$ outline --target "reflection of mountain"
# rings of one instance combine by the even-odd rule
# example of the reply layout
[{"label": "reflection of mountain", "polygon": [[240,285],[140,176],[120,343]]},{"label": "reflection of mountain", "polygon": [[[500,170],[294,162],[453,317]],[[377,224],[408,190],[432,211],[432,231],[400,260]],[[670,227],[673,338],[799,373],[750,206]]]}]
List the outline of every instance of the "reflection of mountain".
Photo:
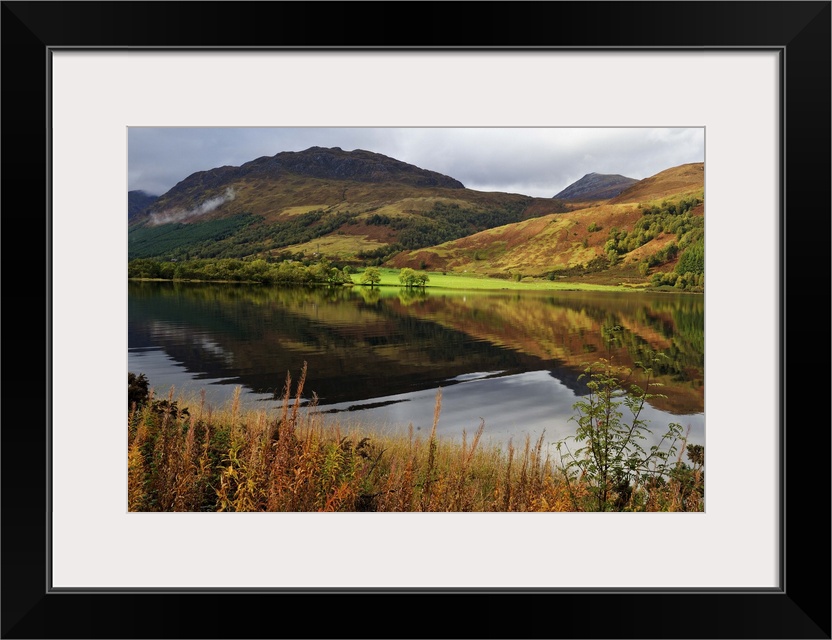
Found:
[{"label": "reflection of mountain", "polygon": [[340,402],[435,387],[445,379],[483,367],[515,372],[544,366],[535,358],[483,342],[474,345],[461,333],[406,314],[390,313],[384,301],[368,304],[358,295],[322,289],[280,289],[226,286],[183,286],[154,283],[130,283],[129,347],[159,346],[201,379],[234,377],[236,382],[259,392],[280,392],[288,370],[296,377],[304,361],[308,362],[309,374],[306,389],[327,402]]},{"label": "reflection of mountain", "polygon": [[309,365],[307,391],[316,393],[326,403],[353,401],[446,385],[449,378],[479,371],[515,372],[546,369],[571,389],[584,392],[578,379],[583,363],[603,355],[607,348],[602,328],[618,326],[612,353],[617,361],[629,365],[652,349],[665,353],[671,358],[661,377],[668,400],[654,404],[669,411],[688,413],[702,412],[702,299],[694,296],[665,296],[582,294],[467,294],[388,297],[361,296],[362,291],[130,282],[129,347],[159,346],[200,378],[230,378],[258,392],[279,392],[289,370],[294,378],[305,360]]},{"label": "reflection of mountain", "polygon": [[410,305],[409,312],[484,340],[548,361],[555,361],[577,372],[583,371],[585,364],[605,356],[620,364],[632,368],[636,362],[647,362],[652,353],[661,353],[667,358],[654,366],[666,398],[654,400],[653,404],[664,410],[681,413],[694,413],[703,411],[704,342],[703,299],[697,296],[682,296],[566,292],[557,294],[530,294],[432,296],[419,305]]}]

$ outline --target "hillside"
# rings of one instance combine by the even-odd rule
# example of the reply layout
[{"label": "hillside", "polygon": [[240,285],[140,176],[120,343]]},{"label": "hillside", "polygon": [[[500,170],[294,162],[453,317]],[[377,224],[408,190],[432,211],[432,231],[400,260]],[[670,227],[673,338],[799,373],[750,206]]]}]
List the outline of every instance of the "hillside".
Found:
[{"label": "hillside", "polygon": [[699,259],[703,240],[704,214],[704,165],[700,163],[672,168],[636,183],[611,200],[563,214],[543,216],[487,230],[433,247],[398,254],[390,260],[390,266],[419,268],[422,264],[428,269],[516,278],[537,277],[579,279],[598,282],[648,283],[651,273],[673,269],[689,247],[695,248]]},{"label": "hillside", "polygon": [[158,198],[158,196],[152,195],[140,190],[128,191],[128,220],[132,220],[136,218],[147,211],[150,207]]},{"label": "hillside", "polygon": [[313,147],[301,152],[284,152],[257,159],[237,167],[226,166],[192,174],[156,200],[131,222],[128,242],[129,258],[185,259],[199,257],[225,257],[319,255],[358,264],[368,261],[379,262],[399,251],[431,246],[501,225],[568,210],[559,199],[535,198],[524,195],[470,190],[453,178],[365,150],[346,151],[336,148]]},{"label": "hillside", "polygon": [[[158,200],[150,210],[150,214],[161,218],[180,212],[189,212],[191,217],[202,215],[240,198],[246,203],[246,187],[278,183],[292,177],[310,178],[308,192],[322,187],[316,180],[370,184],[394,184],[413,187],[433,187],[445,189],[464,189],[462,183],[448,176],[419,168],[383,155],[362,150],[344,151],[338,147],[330,148],[313,147],[301,152],[282,152],[270,157],[261,157],[237,167],[226,166],[195,173],[180,182]],[[298,186],[295,180],[291,188],[282,194],[267,199],[276,206],[288,200],[299,200],[294,192]],[[251,213],[259,214],[268,213],[269,209],[262,209],[265,202],[256,200]],[[337,196],[339,202],[345,195],[342,187]],[[240,185],[242,193],[236,193],[235,185]]]},{"label": "hillside", "polygon": [[641,202],[646,202],[675,195],[689,195],[704,190],[704,163],[691,163],[668,169],[634,184],[609,201],[610,204]]},{"label": "hillside", "polygon": [[[357,266],[381,265],[522,279],[539,278],[574,280],[599,284],[664,285],[701,290],[704,280],[704,163],[683,164],[637,182],[623,176],[589,174],[558,194],[578,198],[571,201],[468,189],[454,178],[368,151],[314,147],[300,152],[284,152],[257,159],[237,167],[227,166],[194,173],[132,215],[128,232],[129,259],[185,260],[196,258],[258,258],[315,261],[325,257],[336,263]],[[608,193],[614,182],[621,191],[611,198],[594,201],[590,198]]]},{"label": "hillside", "polygon": [[584,202],[608,199],[618,195],[627,188],[638,182],[636,179],[631,178],[616,174],[607,174],[589,173],[554,196],[554,198],[570,201],[577,201]]}]

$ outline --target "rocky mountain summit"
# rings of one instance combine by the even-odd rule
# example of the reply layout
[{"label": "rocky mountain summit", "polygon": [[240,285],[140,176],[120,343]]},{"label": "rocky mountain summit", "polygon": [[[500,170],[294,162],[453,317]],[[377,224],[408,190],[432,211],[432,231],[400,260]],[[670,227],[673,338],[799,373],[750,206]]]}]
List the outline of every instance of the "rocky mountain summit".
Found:
[{"label": "rocky mountain summit", "polygon": [[172,188],[165,196],[164,200],[173,200],[181,192],[190,192],[197,186],[203,190],[216,188],[239,180],[277,179],[288,174],[328,180],[344,180],[369,183],[396,183],[419,187],[433,187],[463,189],[464,185],[457,180],[437,172],[426,170],[381,154],[363,150],[345,151],[340,148],[313,147],[299,152],[281,152],[273,156],[264,156],[238,166],[225,166],[192,174]]},{"label": "rocky mountain summit", "polygon": [[361,182],[395,182],[421,187],[433,187],[462,189],[465,185],[451,177],[432,171],[426,170],[381,154],[363,150],[345,151],[338,147],[329,148],[313,147],[301,152],[283,152],[271,157],[262,157],[240,166],[242,174],[272,174],[283,171],[300,175],[324,179],[347,180]]},{"label": "rocky mountain summit", "polygon": [[601,200],[615,197],[627,188],[639,181],[638,180],[617,174],[601,174],[592,172],[584,176],[554,196],[559,199],[577,201]]}]

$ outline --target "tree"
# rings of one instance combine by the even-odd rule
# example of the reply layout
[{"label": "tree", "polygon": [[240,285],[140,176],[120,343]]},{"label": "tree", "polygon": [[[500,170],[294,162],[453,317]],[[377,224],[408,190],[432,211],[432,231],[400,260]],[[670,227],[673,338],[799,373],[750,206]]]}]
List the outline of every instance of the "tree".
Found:
[{"label": "tree", "polygon": [[681,256],[676,266],[675,271],[680,274],[688,272],[696,274],[704,273],[704,239],[699,239],[688,246]]},{"label": "tree", "polygon": [[371,288],[380,283],[381,279],[381,275],[379,269],[376,267],[367,267],[363,273],[361,277],[361,284],[369,284]]},{"label": "tree", "polygon": [[411,268],[402,268],[399,275],[399,280],[401,284],[407,288],[411,288],[415,285],[416,279],[416,272]]},{"label": "tree", "polygon": [[[586,368],[580,378],[586,378],[589,393],[572,406],[579,414],[572,419],[578,423],[576,434],[558,442],[557,449],[561,457],[562,471],[570,489],[575,481],[587,482],[590,492],[590,503],[585,506],[598,511],[622,510],[635,507],[635,495],[670,478],[676,466],[673,461],[679,441],[683,439],[681,425],[671,422],[659,442],[646,449],[640,444],[652,433],[642,415],[645,405],[651,398],[664,396],[647,392],[654,385],[652,368],[640,365],[644,375],[643,387],[631,382],[633,371],[622,367],[616,367],[607,359],[602,359]],[[569,440],[576,442],[577,449],[571,450],[568,445]],[[573,495],[576,509],[580,506]]]},{"label": "tree", "polygon": [[329,272],[327,278],[327,282],[330,286],[334,286],[345,282],[345,277],[342,271],[335,267],[330,267]]}]

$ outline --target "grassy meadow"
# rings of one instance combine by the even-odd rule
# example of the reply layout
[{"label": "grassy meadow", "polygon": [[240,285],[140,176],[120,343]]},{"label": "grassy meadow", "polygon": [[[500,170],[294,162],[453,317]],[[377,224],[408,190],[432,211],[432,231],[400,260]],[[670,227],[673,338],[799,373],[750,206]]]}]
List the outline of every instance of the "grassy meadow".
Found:
[{"label": "grassy meadow", "polygon": [[[493,290],[554,291],[578,290],[589,291],[631,291],[633,287],[622,285],[609,285],[574,282],[562,282],[528,278],[517,280],[506,279],[475,275],[435,272],[427,271],[428,281],[425,289]],[[381,280],[375,286],[400,288],[402,286],[399,280],[400,269],[378,268]],[[355,273],[350,275],[354,284],[360,285],[362,273]]]}]

